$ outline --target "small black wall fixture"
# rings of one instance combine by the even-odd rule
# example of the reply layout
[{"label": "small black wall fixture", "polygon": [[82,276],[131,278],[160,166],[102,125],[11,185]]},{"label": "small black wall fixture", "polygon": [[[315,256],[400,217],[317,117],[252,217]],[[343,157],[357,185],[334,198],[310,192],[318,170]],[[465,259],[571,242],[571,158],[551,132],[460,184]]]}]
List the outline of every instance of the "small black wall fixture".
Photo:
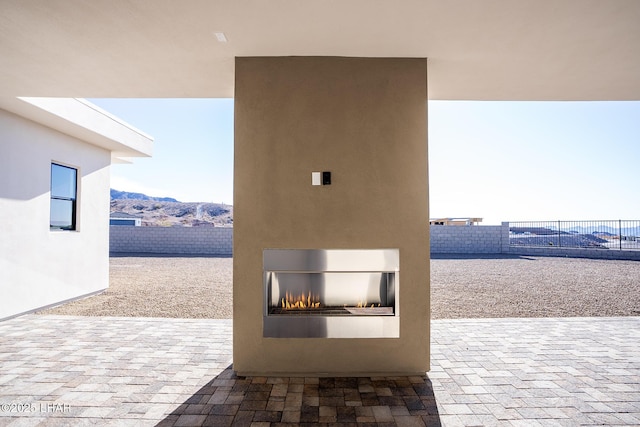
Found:
[{"label": "small black wall fixture", "polygon": [[331,185],[331,172],[327,171],[323,171],[322,174],[322,185]]}]

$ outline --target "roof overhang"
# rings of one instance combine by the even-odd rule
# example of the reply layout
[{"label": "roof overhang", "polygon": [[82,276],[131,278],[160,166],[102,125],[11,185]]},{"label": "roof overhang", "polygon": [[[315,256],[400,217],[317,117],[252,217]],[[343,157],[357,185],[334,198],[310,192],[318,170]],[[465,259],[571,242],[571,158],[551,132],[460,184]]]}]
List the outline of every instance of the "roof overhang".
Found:
[{"label": "roof overhang", "polygon": [[93,104],[83,99],[71,98],[37,98],[21,97],[19,98],[0,98],[0,108],[15,114],[111,152],[112,160],[117,163],[126,162],[128,157],[148,157],[152,155],[153,138]]},{"label": "roof overhang", "polygon": [[[235,56],[328,56],[429,58],[428,88],[430,100],[640,100],[640,0],[407,0],[399,1],[377,0],[224,0],[216,1],[134,0],[3,0],[0,4],[0,96],[115,97],[233,97]],[[224,33],[227,41],[219,41],[215,33]]]}]

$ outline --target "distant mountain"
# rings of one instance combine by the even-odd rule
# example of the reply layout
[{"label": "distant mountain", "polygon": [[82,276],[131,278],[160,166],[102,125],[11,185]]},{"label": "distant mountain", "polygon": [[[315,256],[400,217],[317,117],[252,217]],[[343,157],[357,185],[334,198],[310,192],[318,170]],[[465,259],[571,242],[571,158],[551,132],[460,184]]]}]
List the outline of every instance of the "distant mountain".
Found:
[{"label": "distant mountain", "polygon": [[143,200],[161,202],[179,202],[176,199],[167,197],[154,197],[148,196],[142,193],[138,193],[122,191],[111,189],[110,194],[111,200]]},{"label": "distant mountain", "polygon": [[522,234],[514,235],[510,238],[510,245],[537,246],[550,246],[571,247],[596,248],[609,249],[605,244],[609,241],[590,234],[580,234],[574,235],[570,234],[550,235],[546,234],[542,235]]},{"label": "distant mountain", "polygon": [[[623,227],[620,231],[618,228],[605,225],[598,224],[590,227],[580,226],[574,226],[570,228],[562,228],[559,233],[557,228],[539,227],[510,227],[510,232],[513,234],[532,235],[539,236],[565,234],[588,236],[609,236],[613,237],[621,235],[624,236],[629,236],[640,237],[640,226],[636,227]],[[623,225],[636,222],[623,221]]]},{"label": "distant mountain", "polygon": [[[624,227],[624,225],[628,225],[629,223],[627,220],[622,222],[623,227],[620,231],[617,227],[613,227],[604,225],[598,225],[591,227],[587,227],[579,226],[570,228],[573,231],[582,234],[604,234],[612,236],[618,236],[620,233],[624,236],[640,236],[640,226],[636,227]],[[638,223],[634,221],[632,222]]]},{"label": "distant mountain", "polygon": [[185,203],[179,202],[172,198],[164,198],[150,197],[144,194],[119,191],[111,189],[111,195],[110,210],[111,214],[124,215],[141,218],[142,226],[149,226],[172,227],[178,226],[187,227],[211,226],[220,227],[233,227],[233,205],[206,203]]}]

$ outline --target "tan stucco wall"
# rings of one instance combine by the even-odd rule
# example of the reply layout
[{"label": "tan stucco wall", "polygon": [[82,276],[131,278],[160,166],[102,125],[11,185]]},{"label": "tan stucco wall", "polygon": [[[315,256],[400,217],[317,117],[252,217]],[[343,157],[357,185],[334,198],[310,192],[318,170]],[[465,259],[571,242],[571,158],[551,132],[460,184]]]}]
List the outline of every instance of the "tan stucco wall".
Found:
[{"label": "tan stucco wall", "polygon": [[[241,374],[270,373],[364,374],[425,372],[429,366],[429,277],[426,59],[345,58],[325,57],[236,58],[235,121],[234,235],[234,369]],[[262,287],[262,253],[264,248],[320,248],[337,249],[400,248],[400,339],[262,339],[263,292]],[[332,171],[332,186],[311,186],[311,171]]]}]

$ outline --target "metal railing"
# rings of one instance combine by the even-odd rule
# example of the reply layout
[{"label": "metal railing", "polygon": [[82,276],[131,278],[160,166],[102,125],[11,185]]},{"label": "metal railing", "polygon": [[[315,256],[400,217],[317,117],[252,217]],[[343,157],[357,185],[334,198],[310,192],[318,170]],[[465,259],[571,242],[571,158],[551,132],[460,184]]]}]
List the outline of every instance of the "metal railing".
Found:
[{"label": "metal railing", "polygon": [[597,249],[632,250],[640,250],[640,220],[613,220],[593,221],[588,220],[584,221],[531,221],[509,222],[509,246],[550,247]]}]

